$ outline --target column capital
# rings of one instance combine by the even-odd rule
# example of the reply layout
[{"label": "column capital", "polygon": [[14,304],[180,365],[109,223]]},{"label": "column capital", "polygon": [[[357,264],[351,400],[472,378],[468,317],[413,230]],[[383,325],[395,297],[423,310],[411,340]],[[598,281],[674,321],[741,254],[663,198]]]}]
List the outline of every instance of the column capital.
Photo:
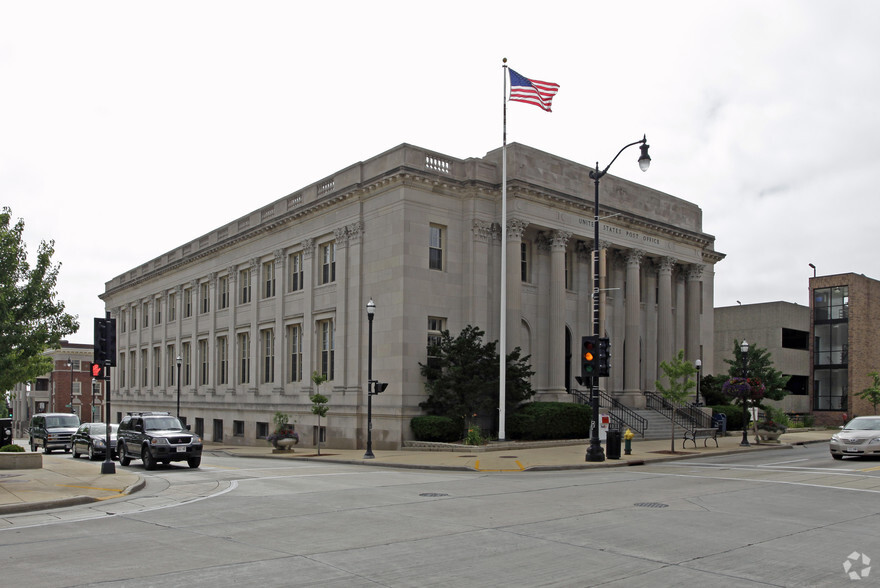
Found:
[{"label": "column capital", "polygon": [[645,251],[636,249],[632,249],[625,252],[625,257],[627,266],[633,266],[638,267],[641,263],[641,261],[645,254]]},{"label": "column capital", "polygon": [[304,258],[309,259],[311,258],[314,252],[315,245],[315,241],[313,238],[309,238],[302,241],[302,245]]},{"label": "column capital", "polygon": [[550,246],[552,250],[565,250],[572,233],[567,231],[559,230],[553,230],[550,235]]},{"label": "column capital", "polygon": [[667,274],[671,275],[674,269],[677,262],[677,259],[668,256],[664,256],[657,260],[657,269],[659,274]]},{"label": "column capital", "polygon": [[474,239],[481,242],[488,242],[493,237],[493,233],[495,226],[495,224],[491,222],[478,219],[474,219],[472,223],[472,228],[471,228]]},{"label": "column capital", "polygon": [[701,264],[691,264],[688,269],[687,274],[687,281],[697,281],[701,280],[703,271],[705,266]]},{"label": "column capital", "polygon": [[523,234],[529,223],[520,219],[514,218],[507,219],[507,241],[518,241],[522,240]]}]

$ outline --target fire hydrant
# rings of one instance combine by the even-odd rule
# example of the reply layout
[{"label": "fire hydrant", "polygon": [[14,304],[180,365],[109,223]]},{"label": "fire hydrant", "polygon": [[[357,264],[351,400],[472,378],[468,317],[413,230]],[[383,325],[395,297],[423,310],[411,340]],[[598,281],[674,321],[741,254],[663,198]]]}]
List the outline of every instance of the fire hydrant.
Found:
[{"label": "fire hydrant", "polygon": [[623,435],[625,441],[624,445],[625,455],[631,455],[631,441],[634,435],[630,429],[627,429]]}]

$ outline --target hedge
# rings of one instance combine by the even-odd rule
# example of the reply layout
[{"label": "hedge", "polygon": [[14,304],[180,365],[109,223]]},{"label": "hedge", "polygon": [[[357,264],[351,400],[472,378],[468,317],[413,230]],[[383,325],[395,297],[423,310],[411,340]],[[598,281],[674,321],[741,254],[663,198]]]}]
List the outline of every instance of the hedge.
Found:
[{"label": "hedge", "polygon": [[411,419],[410,425],[416,440],[420,441],[439,442],[453,442],[461,440],[463,428],[460,421],[452,418],[441,416],[419,416]]},{"label": "hedge", "polygon": [[713,414],[719,413],[727,415],[727,422],[726,427],[728,431],[733,430],[742,430],[743,415],[742,408],[743,407],[731,405],[716,405],[709,407],[713,409]]},{"label": "hedge", "polygon": [[506,423],[507,434],[513,439],[535,440],[550,439],[581,439],[589,437],[591,416],[590,406],[577,404],[560,402],[531,402],[520,406],[514,413],[508,416]]}]

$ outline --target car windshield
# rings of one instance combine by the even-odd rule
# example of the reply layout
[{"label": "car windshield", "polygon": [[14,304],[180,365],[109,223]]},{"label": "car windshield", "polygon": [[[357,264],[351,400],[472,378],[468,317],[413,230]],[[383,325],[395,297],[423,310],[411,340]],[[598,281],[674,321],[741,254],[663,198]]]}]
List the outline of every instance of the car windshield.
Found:
[{"label": "car windshield", "polygon": [[[106,435],[106,426],[102,423],[90,425],[89,431],[91,435]],[[115,435],[119,426],[115,424],[111,424],[111,435]]]},{"label": "car windshield", "polygon": [[845,430],[880,430],[880,419],[859,418],[855,418],[845,426]]},{"label": "car windshield", "polygon": [[61,415],[46,417],[46,428],[65,427],[78,427],[80,423],[79,419],[76,415],[70,414],[72,415]]},{"label": "car windshield", "polygon": [[169,417],[149,418],[144,418],[144,430],[169,430],[180,429],[184,428],[180,424],[179,420],[175,417],[167,416]]}]

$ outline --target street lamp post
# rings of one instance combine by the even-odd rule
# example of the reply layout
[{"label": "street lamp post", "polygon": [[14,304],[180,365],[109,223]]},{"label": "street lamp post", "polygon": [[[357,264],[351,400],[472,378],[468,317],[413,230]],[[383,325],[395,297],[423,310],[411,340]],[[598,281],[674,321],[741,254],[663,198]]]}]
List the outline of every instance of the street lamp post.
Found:
[{"label": "street lamp post", "polygon": [[[751,446],[747,438],[748,411],[747,406],[747,397],[744,391],[742,399],[743,408],[742,439],[740,445],[746,447]],[[745,381],[746,387],[748,390],[748,355],[749,345],[747,341],[743,340],[740,347],[742,360],[743,377]]]},{"label": "street lamp post", "polygon": [[700,359],[697,359],[695,362],[696,372],[697,370],[696,389],[696,395],[695,406],[701,406],[700,397],[700,387],[701,371],[702,363]]},{"label": "street lamp post", "polygon": [[67,364],[69,371],[70,393],[69,397],[70,403],[71,413],[74,413],[73,396],[73,389],[72,360],[68,357]]},{"label": "street lamp post", "polygon": [[372,441],[371,402],[373,393],[372,366],[372,347],[373,321],[375,310],[375,304],[371,298],[366,305],[368,320],[368,412],[367,417],[368,421],[367,425],[367,447],[363,459],[371,459],[375,458],[372,449]]},{"label": "street lamp post", "polygon": [[[599,242],[599,185],[601,179],[624,150],[635,145],[640,145],[641,152],[638,161],[641,170],[646,172],[649,167],[651,159],[648,153],[648,146],[645,135],[642,140],[625,145],[605,168],[599,172],[599,166],[597,161],[596,169],[590,172],[589,176],[594,182],[595,189],[594,206],[593,276],[592,335],[601,336],[599,326],[600,321],[599,310],[600,280],[599,276],[600,264],[599,257],[600,253]],[[586,462],[599,462],[604,461],[605,457],[603,449],[599,440],[599,384],[598,377],[590,377],[590,384],[592,421],[590,445],[586,455]]]},{"label": "street lamp post", "polygon": [[176,358],[177,374],[177,418],[180,419],[180,404],[181,386],[181,382],[180,378],[181,374],[181,366],[182,358],[179,354]]}]

